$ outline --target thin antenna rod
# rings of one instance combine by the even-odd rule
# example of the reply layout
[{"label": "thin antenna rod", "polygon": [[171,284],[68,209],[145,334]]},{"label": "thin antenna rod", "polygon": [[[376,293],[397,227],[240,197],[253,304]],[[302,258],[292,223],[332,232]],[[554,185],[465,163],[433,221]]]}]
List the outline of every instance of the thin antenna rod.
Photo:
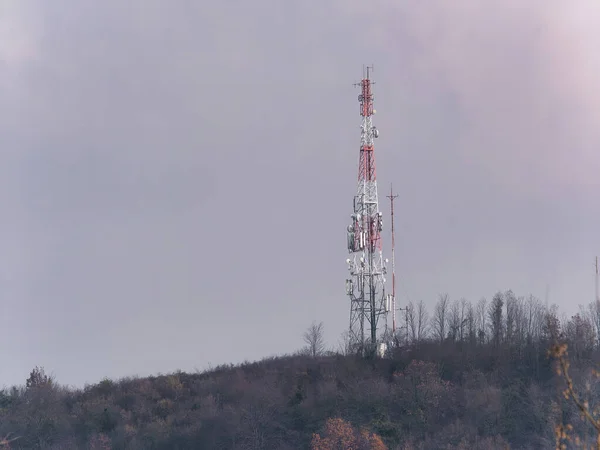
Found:
[{"label": "thin antenna rod", "polygon": [[390,184],[390,195],[386,197],[390,198],[391,212],[391,229],[392,251],[392,317],[392,331],[395,336],[396,330],[396,303],[395,262],[395,240],[394,217],[394,199],[399,196],[393,194],[393,188]]},{"label": "thin antenna rod", "polygon": [[599,301],[600,299],[598,296],[598,258],[596,255],[596,301]]}]

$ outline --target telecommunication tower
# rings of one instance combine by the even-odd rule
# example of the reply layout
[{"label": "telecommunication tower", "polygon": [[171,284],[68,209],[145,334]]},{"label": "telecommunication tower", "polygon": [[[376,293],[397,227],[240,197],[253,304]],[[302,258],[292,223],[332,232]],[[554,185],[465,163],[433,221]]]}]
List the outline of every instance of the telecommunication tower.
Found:
[{"label": "telecommunication tower", "polygon": [[[385,351],[385,341],[387,337],[387,315],[390,310],[391,297],[386,297],[385,286],[386,262],[382,255],[381,232],[383,228],[382,214],[379,210],[374,149],[374,141],[380,134],[372,122],[372,116],[375,112],[373,105],[372,83],[370,79],[371,67],[366,67],[366,73],[363,68],[363,78],[359,84],[360,92],[358,99],[362,118],[361,137],[357,191],[353,203],[352,224],[347,227],[348,252],[353,256],[346,260],[351,277],[346,280],[346,292],[350,299],[349,351],[362,354]],[[383,322],[383,333],[378,333],[379,322]]]}]

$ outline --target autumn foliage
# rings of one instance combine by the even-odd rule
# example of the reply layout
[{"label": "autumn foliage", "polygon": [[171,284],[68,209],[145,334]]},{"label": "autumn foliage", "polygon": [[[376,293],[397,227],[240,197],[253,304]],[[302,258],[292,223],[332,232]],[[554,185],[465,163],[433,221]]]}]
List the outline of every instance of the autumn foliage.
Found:
[{"label": "autumn foliage", "polygon": [[319,434],[314,434],[311,445],[311,450],[387,450],[387,446],[383,442],[379,436],[364,429],[359,432],[347,422],[340,418],[329,418],[326,423],[324,429],[323,437]]}]

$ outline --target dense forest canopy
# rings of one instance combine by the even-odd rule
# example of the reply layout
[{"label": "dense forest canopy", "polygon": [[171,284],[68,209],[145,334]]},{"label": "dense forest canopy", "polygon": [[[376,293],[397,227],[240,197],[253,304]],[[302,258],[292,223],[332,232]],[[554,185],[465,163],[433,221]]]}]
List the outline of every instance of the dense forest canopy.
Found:
[{"label": "dense forest canopy", "polygon": [[7,436],[1,444],[15,448],[78,449],[82,448],[113,449],[340,449],[547,449],[556,446],[556,429],[569,435],[564,445],[574,445],[576,438],[594,443],[594,428],[581,419],[577,406],[563,392],[565,384],[548,352],[556,342],[568,344],[569,374],[584,399],[591,405],[599,404],[593,369],[600,358],[600,302],[593,302],[571,317],[559,317],[558,309],[532,297],[522,298],[508,291],[474,303],[441,295],[431,312],[423,302],[407,305],[405,326],[386,358],[363,358],[346,354],[342,344],[337,351],[327,351],[323,336],[323,324],[313,323],[302,337],[308,346],[295,354],[235,366],[231,365],[196,374],[177,372],[153,377],[106,380],[79,390],[62,387],[40,368],[33,369],[24,386],[0,390],[0,436]]}]

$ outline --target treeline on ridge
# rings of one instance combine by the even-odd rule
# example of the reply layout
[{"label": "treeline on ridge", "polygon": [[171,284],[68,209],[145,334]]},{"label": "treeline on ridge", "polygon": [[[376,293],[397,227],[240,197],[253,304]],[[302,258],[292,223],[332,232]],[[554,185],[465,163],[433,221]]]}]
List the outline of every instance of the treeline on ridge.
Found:
[{"label": "treeline on ridge", "polygon": [[397,343],[384,359],[367,359],[345,354],[343,341],[338,351],[327,351],[321,337],[309,353],[304,349],[295,355],[270,358],[258,362],[223,366],[201,373],[176,372],[168,375],[105,381],[79,389],[65,388],[44,373],[43,368],[34,368],[24,386],[0,390],[0,436],[6,436],[12,448],[81,449],[300,449],[326,450],[351,446],[356,450],[411,449],[540,449],[555,448],[555,425],[571,424],[573,434],[593,442],[593,430],[581,420],[575,406],[561,395],[563,387],[547,350],[557,339],[568,343],[572,376],[578,386],[591,385],[585,397],[592,404],[600,404],[592,370],[600,356],[600,302],[593,302],[571,317],[560,316],[557,307],[547,307],[535,297],[520,298],[508,291],[474,303],[441,295],[431,312],[423,302],[407,305],[406,327],[399,331]]}]

